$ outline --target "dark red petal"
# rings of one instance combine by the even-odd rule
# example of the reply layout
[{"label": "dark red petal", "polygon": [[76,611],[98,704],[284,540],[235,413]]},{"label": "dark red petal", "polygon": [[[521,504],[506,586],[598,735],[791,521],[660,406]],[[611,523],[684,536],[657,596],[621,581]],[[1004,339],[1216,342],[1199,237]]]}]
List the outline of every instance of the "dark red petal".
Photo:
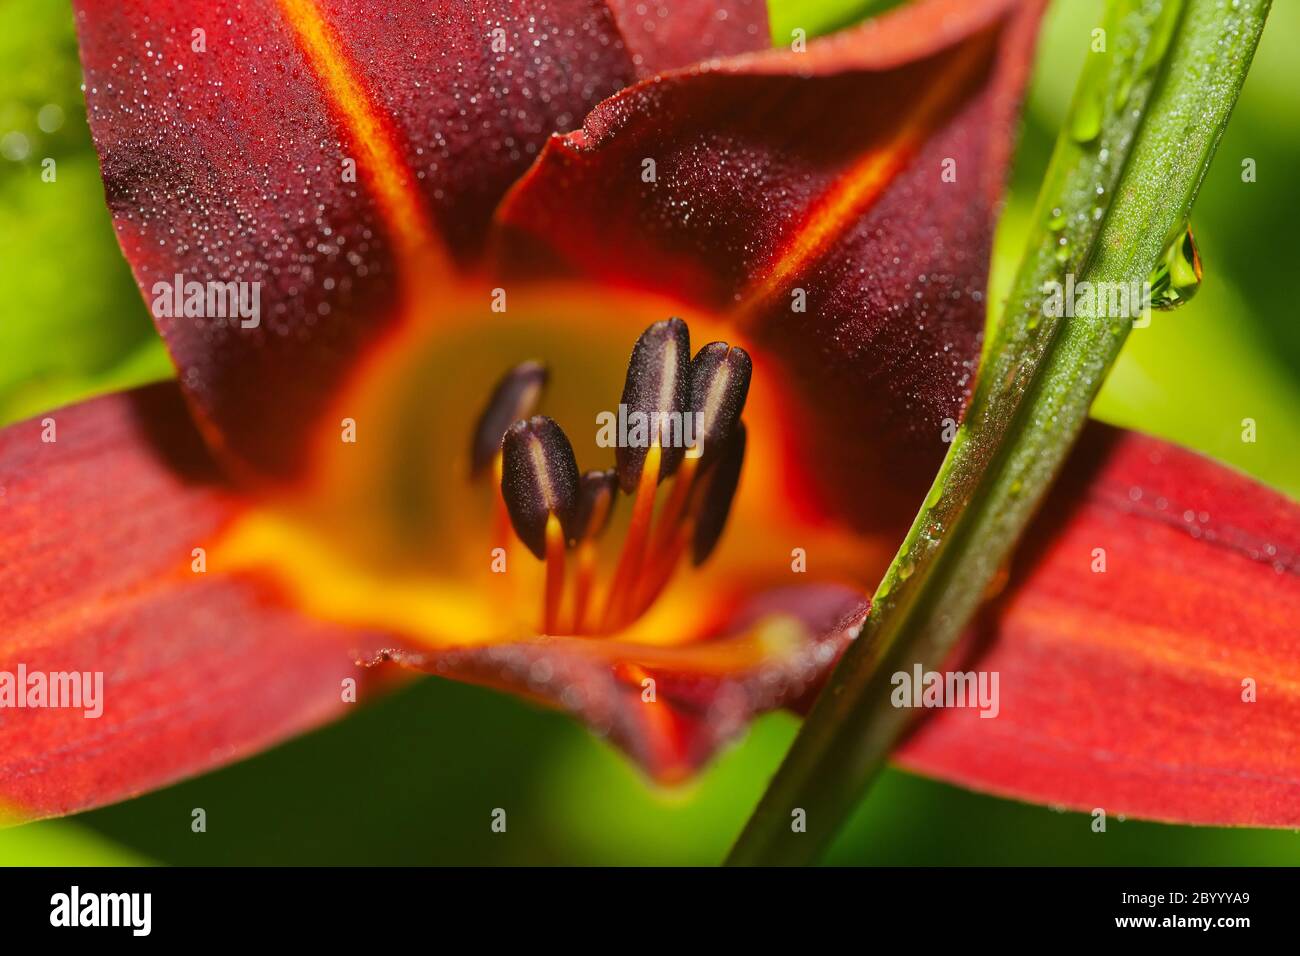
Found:
[{"label": "dark red petal", "polygon": [[[693,305],[727,313],[752,345],[782,363],[807,438],[802,457],[816,463],[823,496],[860,524],[906,522],[944,451],[942,419],[959,416],[978,356],[992,227],[1011,148],[1017,103],[1025,81],[1041,4],[986,0],[927,0],[821,42],[810,43],[806,52],[777,51],[743,56],[640,83],[596,107],[579,132],[552,138],[540,159],[502,203],[496,247],[505,266],[525,272],[562,265],[584,274],[667,293]],[[797,289],[806,294],[806,312],[795,311]]]},{"label": "dark red petal", "polygon": [[252,582],[224,577],[211,565],[203,575],[192,572],[192,549],[208,545],[240,508],[222,488],[174,385],[168,383],[50,413],[56,442],[43,443],[43,421],[27,421],[0,432],[0,672],[103,672],[103,716],[88,719],[80,709],[0,709],[0,817],[32,818],[61,814],[110,803],[240,758],[342,713],[341,680],[364,677],[353,665],[350,637],[296,618]]},{"label": "dark red petal", "polygon": [[[1025,544],[1004,596],[951,667],[999,671],[1001,706],[997,719],[982,719],[970,710],[934,711],[897,756],[903,766],[976,789],[1081,810],[1187,823],[1300,827],[1300,506],[1237,474],[1192,453],[1143,436],[1092,425]],[[1256,702],[1243,701],[1247,678],[1255,683]],[[1095,572],[1097,549],[1104,549],[1105,572]]]},{"label": "dark red petal", "polygon": [[[756,715],[782,707],[801,709],[860,627],[869,605],[862,596],[837,586],[813,586],[764,594],[730,614],[711,641],[663,647],[587,638],[540,638],[530,642],[437,651],[385,650],[374,661],[392,660],[408,668],[511,692],[573,713],[599,735],[606,736],[655,779],[668,783],[683,779],[747,727]],[[802,625],[795,645],[778,652],[775,641],[754,641],[753,629],[776,616],[793,619]],[[648,687],[653,687],[654,701],[644,699]]]},{"label": "dark red petal", "polygon": [[382,16],[376,16],[373,0],[319,0],[318,6],[380,114],[391,118],[400,150],[424,202],[433,210],[440,229],[461,259],[478,248],[497,201],[534,158],[551,133],[574,128],[595,103],[632,81],[636,75],[613,15],[600,0],[498,0],[473,4],[411,0],[385,3]]},{"label": "dark red petal", "polygon": [[453,263],[474,256],[498,200],[553,131],[573,128],[595,103],[635,79],[634,50],[654,67],[743,48],[756,17],[751,11],[704,29],[693,14],[653,37],[640,26],[630,52],[620,30],[634,27],[636,4],[613,11],[600,0],[491,0],[485,3],[391,1],[380,12],[367,0],[193,0],[77,0],[76,9],[91,125],[120,242],[151,307],[157,282],[260,282],[260,325],[248,328],[229,316],[155,316],[209,437],[237,463],[281,476],[295,473],[308,429],[345,373],[384,331],[401,321],[434,319]]},{"label": "dark red petal", "polygon": [[714,0],[704,3],[699,0],[608,0],[631,55],[638,77],[644,77],[709,59],[764,49],[770,45],[770,34],[765,0]]}]

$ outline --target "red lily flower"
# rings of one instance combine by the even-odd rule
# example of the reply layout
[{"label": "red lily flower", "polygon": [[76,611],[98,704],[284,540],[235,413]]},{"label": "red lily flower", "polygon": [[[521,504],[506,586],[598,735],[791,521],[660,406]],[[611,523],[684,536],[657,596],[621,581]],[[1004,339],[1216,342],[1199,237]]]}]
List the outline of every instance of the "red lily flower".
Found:
[{"label": "red lily flower", "polygon": [[[764,710],[806,705],[865,615],[868,599],[942,456],[944,420],[959,418],[978,360],[990,239],[1041,4],[928,0],[795,51],[768,51],[763,5],[742,0],[700,6],[566,0],[388,6],[381,15],[355,0],[224,0],[212,3],[81,0],[76,4],[91,121],[119,239],[177,365],[179,381],[93,401],[0,432],[0,670],[104,672],[103,716],[39,708],[0,722],[0,800],[18,818],[66,813],[120,799],[237,758],[345,711],[350,681],[372,682],[378,660],[509,690],[574,712],[662,780],[680,779]],[[1095,427],[962,654],[1003,675],[999,719],[936,710],[898,754],[904,765],[984,790],[1057,804],[1188,822],[1300,824],[1297,712],[1300,508],[1246,479],[1156,440]],[[731,436],[696,460],[659,447],[617,458],[598,444],[592,417],[617,405],[704,410],[705,432],[726,419]],[[186,314],[186,281],[259,284],[259,314],[215,317],[204,302]],[[748,395],[718,370],[751,359]],[[694,405],[686,381],[720,384]],[[725,342],[685,367],[693,343]],[[1107,549],[1107,574],[1092,573],[1096,547]]]}]

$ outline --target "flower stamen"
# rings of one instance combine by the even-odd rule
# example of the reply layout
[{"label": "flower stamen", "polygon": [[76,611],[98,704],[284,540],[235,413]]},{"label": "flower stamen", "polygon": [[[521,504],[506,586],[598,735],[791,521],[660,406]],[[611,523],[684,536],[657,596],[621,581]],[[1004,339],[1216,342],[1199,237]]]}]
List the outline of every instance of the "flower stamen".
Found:
[{"label": "flower stamen", "polygon": [[560,520],[553,512],[548,516],[545,530],[546,548],[546,572],[545,595],[542,630],[546,634],[554,634],[559,632],[560,613],[564,590],[566,553],[565,536]]},{"label": "flower stamen", "polygon": [[[630,360],[619,414],[638,414],[641,439],[622,442],[616,447],[616,468],[579,474],[572,446],[559,424],[541,415],[506,426],[493,459],[501,491],[498,533],[507,520],[518,538],[546,566],[541,618],[542,633],[609,634],[622,630],[646,612],[667,587],[689,548],[694,566],[708,559],[721,536],[737,486],[744,454],[745,432],[741,417],[750,382],[751,362],[745,350],[719,342],[707,344],[692,360],[689,356],[689,330],[679,318],[652,324],[638,339]],[[535,406],[547,377],[543,365],[530,361],[511,370],[498,384],[477,424],[473,441],[474,471],[506,413]],[[598,598],[601,559],[596,540],[609,524],[620,491],[633,497],[631,514],[607,584]],[[566,551],[577,550],[572,588]],[[571,590],[571,606],[565,607],[566,590]],[[660,495],[661,482],[670,486]]]},{"label": "flower stamen", "polygon": [[632,515],[613,580],[608,591],[602,625],[604,631],[616,630],[622,625],[631,583],[636,580],[641,570],[646,542],[650,529],[661,461],[662,450],[656,438],[647,452],[636,489]]},{"label": "flower stamen", "polygon": [[472,436],[470,454],[471,478],[480,476],[494,460],[499,460],[503,435],[512,424],[534,414],[546,386],[549,375],[547,368],[538,361],[526,361],[509,370],[497,383],[475,426]]},{"label": "flower stamen", "polygon": [[580,480],[579,497],[574,530],[575,543],[578,549],[578,567],[575,582],[573,605],[572,631],[576,634],[583,633],[586,623],[586,616],[594,584],[597,559],[596,539],[609,524],[619,489],[617,475],[613,468],[605,471],[587,471]]},{"label": "flower stamen", "polygon": [[635,492],[651,449],[656,446],[660,449],[656,480],[661,481],[672,475],[680,464],[684,451],[682,416],[689,398],[691,361],[689,331],[685,322],[678,317],[655,323],[644,331],[635,344],[630,358],[621,401],[629,418],[637,417],[645,426],[643,440],[621,443],[616,448],[616,461],[621,485],[626,494]]},{"label": "flower stamen", "polygon": [[569,440],[558,424],[542,415],[510,425],[501,442],[502,467],[501,494],[516,534],[536,557],[546,562],[546,585],[542,627],[545,633],[556,633],[564,578],[566,528],[571,527],[576,513],[579,479],[575,457]]},{"label": "flower stamen", "polygon": [[711,469],[711,478],[698,503],[692,534],[692,564],[698,567],[709,557],[720,539],[728,518],[741,473],[746,445],[746,430],[743,423],[739,423]]}]

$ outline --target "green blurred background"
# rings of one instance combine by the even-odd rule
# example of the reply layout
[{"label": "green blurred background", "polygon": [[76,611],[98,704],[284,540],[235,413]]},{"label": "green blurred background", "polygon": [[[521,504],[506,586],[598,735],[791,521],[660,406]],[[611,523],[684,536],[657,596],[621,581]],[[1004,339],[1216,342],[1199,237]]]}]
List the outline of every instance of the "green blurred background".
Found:
[{"label": "green blurred background", "polygon": [[[651,788],[622,758],[567,719],[483,690],[429,678],[359,711],[350,719],[237,765],[146,797],[69,819],[0,831],[0,864],[715,863],[721,859],[794,735],[793,718],[770,715],[698,780],[680,791]],[[1300,324],[1295,321],[1292,217],[1300,208],[1300,189],[1292,167],[1300,150],[1300,61],[1290,47],[1300,31],[1300,3],[1277,1],[1243,94],[1192,219],[1205,266],[1205,282],[1194,302],[1134,333],[1095,410],[1097,417],[1182,442],[1300,497]],[[112,235],[85,120],[71,12],[53,0],[0,0],[0,359],[0,425],[83,397],[169,376],[172,370]],[[1300,835],[1294,832],[1177,827],[1111,819],[1104,835],[1091,832],[1091,817],[992,799],[891,770],[873,789],[831,851],[828,862],[882,864],[1300,864]],[[1012,187],[999,234],[993,276],[995,293],[1009,285],[1039,182],[1102,5],[1101,0],[1055,0],[1045,25]],[[877,0],[772,0],[773,37],[785,44],[795,27],[822,33],[892,3]],[[491,834],[488,818],[496,806],[509,812],[508,833]],[[189,815],[196,806],[207,810],[208,833],[192,834]],[[41,162],[49,156],[57,163],[57,182],[41,182]],[[1241,442],[1241,420],[1257,421],[1258,442]],[[1258,182],[1242,183],[1241,164],[1254,158]]]}]

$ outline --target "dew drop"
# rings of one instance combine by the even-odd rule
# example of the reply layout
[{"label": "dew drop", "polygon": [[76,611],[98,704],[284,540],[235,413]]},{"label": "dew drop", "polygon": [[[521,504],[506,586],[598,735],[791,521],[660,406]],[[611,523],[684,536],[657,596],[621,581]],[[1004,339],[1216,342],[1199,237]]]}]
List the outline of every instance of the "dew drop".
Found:
[{"label": "dew drop", "polygon": [[942,498],[944,490],[944,485],[937,481],[932,488],[926,500],[925,505],[928,508],[932,508],[937,507]]},{"label": "dew drop", "polygon": [[1103,118],[1103,105],[1101,99],[1093,90],[1085,93],[1075,107],[1070,118],[1070,133],[1073,139],[1082,144],[1090,143],[1097,138],[1100,132]]},{"label": "dew drop", "polygon": [[1190,224],[1171,242],[1162,255],[1160,261],[1148,278],[1151,291],[1151,306],[1158,309],[1169,310],[1179,307],[1191,299],[1199,289],[1202,278],[1202,266]]}]

